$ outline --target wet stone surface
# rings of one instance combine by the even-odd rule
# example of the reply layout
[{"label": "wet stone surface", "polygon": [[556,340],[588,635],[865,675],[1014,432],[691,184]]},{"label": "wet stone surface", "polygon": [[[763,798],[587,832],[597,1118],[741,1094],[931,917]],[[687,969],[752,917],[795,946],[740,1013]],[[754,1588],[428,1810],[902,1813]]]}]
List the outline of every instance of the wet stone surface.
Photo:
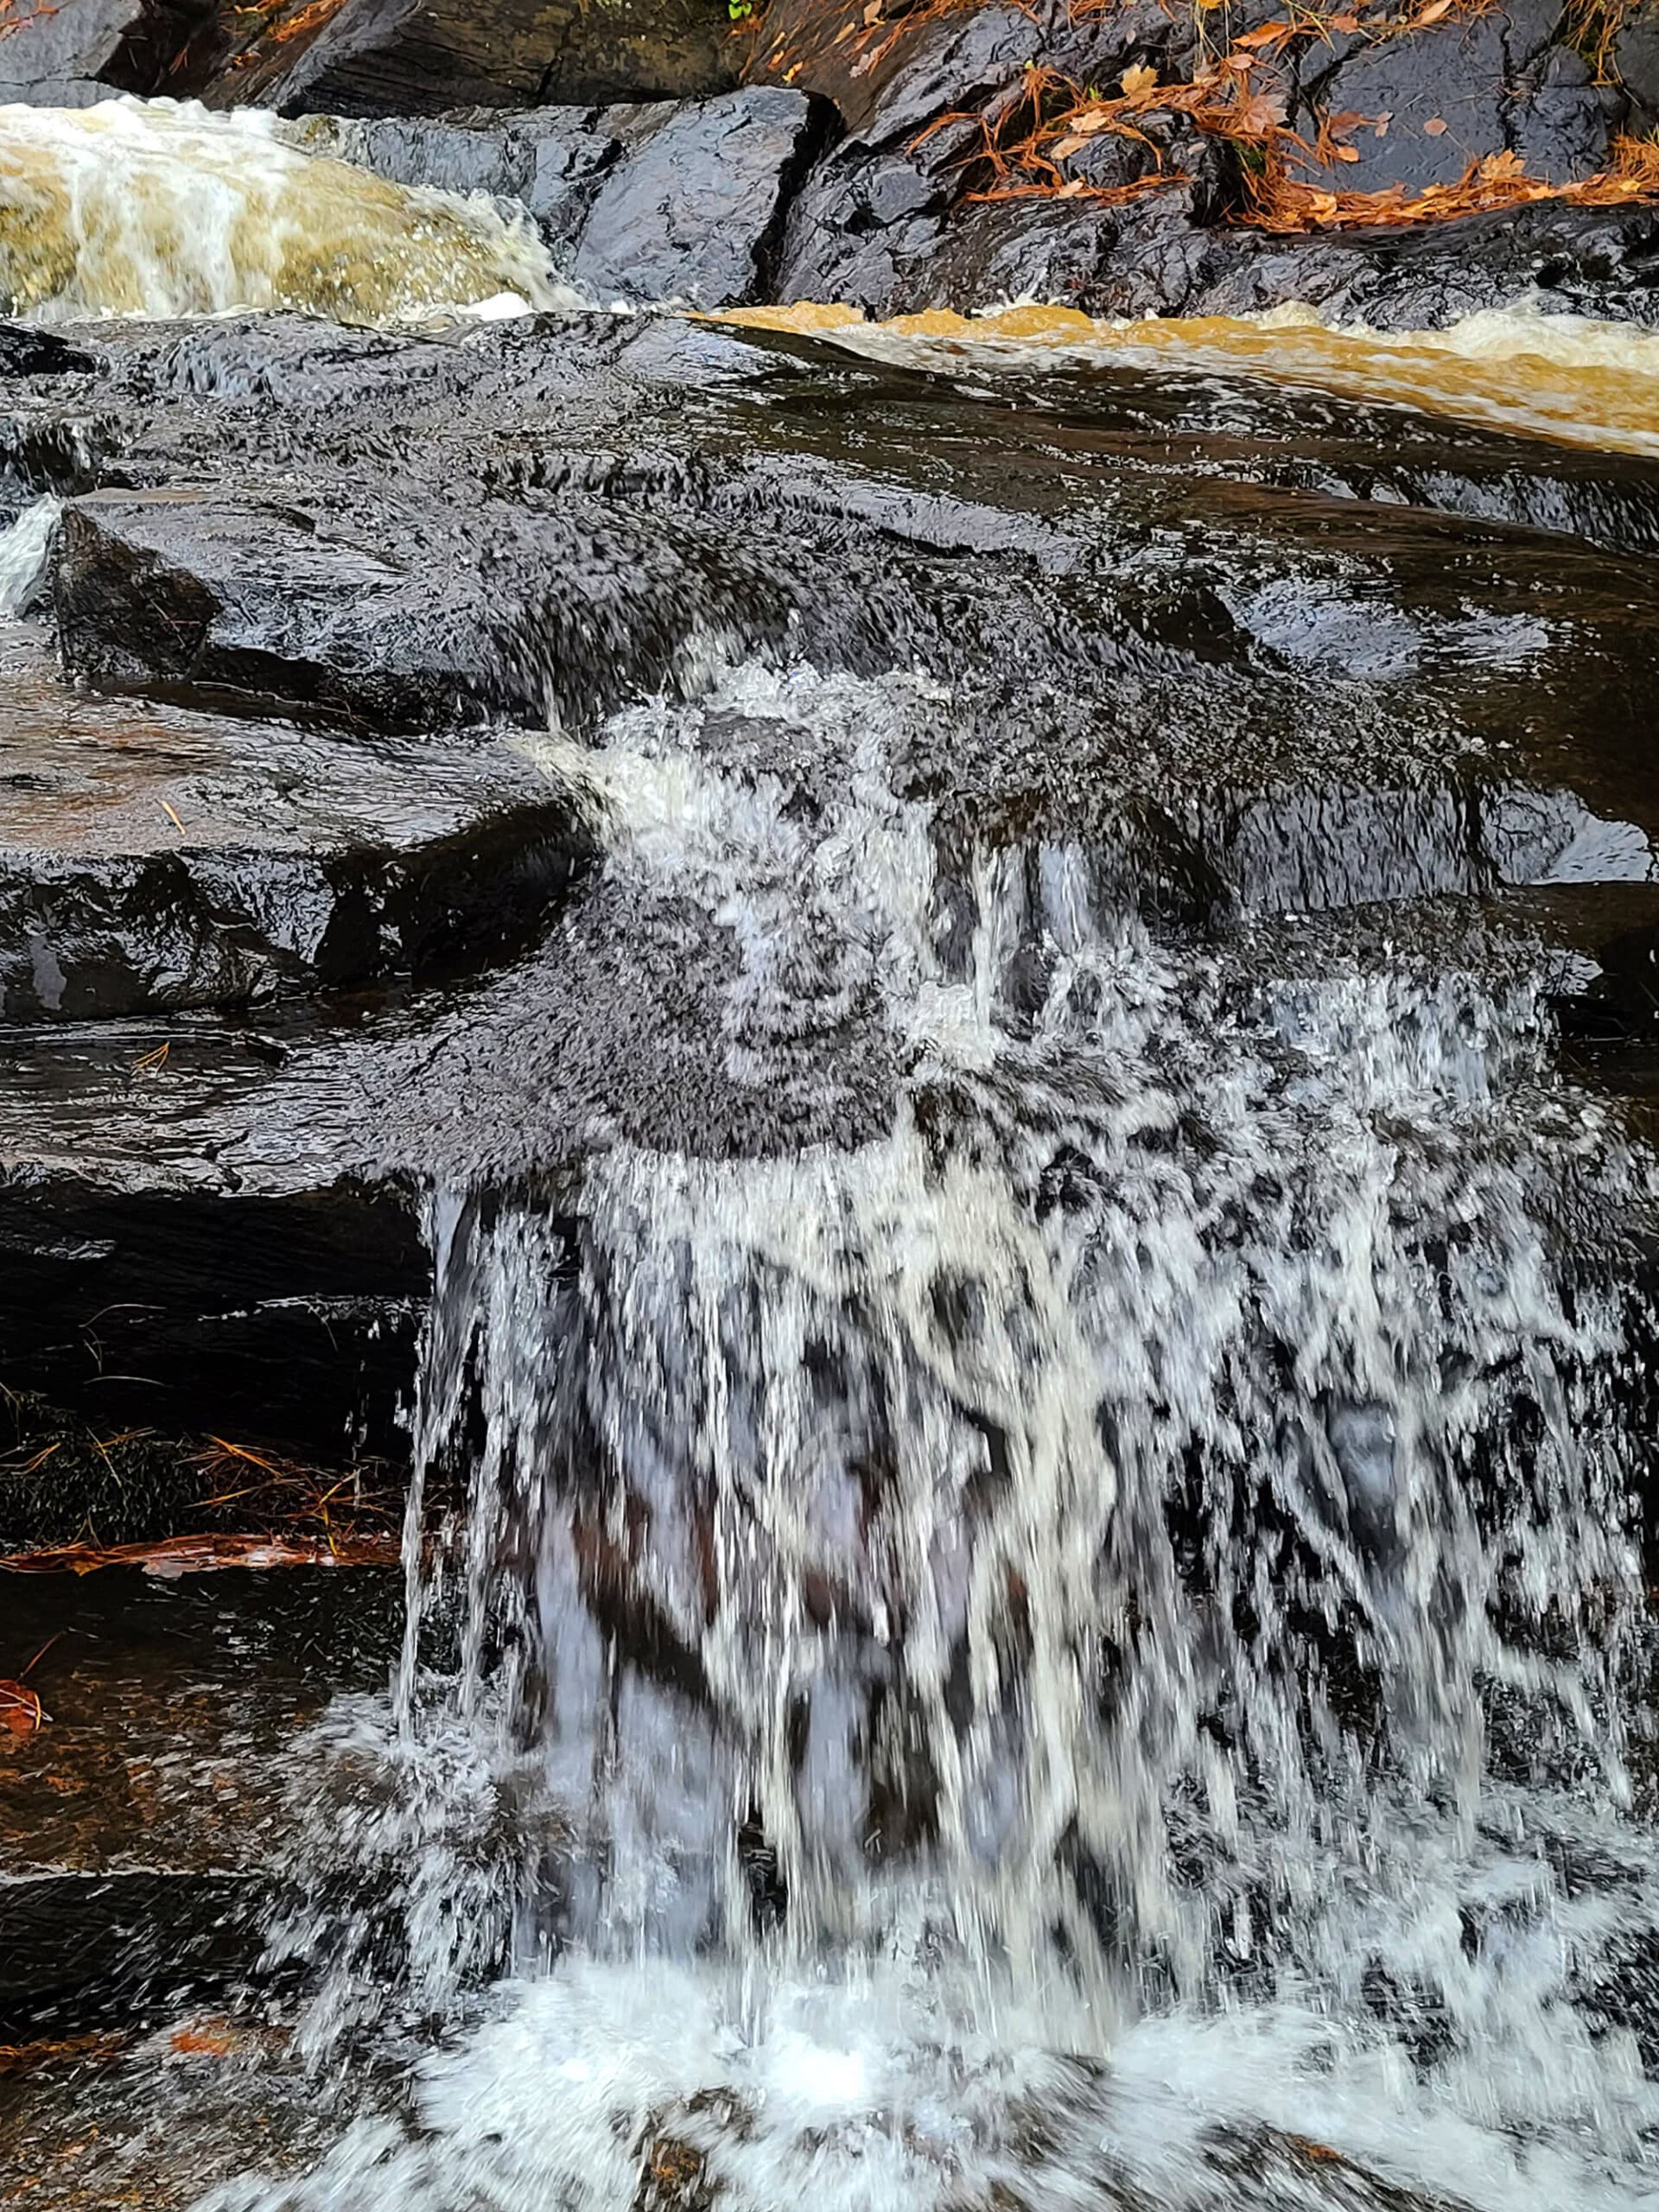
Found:
[{"label": "wet stone surface", "polygon": [[[797,1542],[762,1595],[789,1610],[799,1699],[762,1779],[820,1828],[789,1872],[798,1897],[868,1848],[897,1866],[937,1818],[938,1779],[895,1722],[891,1672],[922,1641],[932,1525],[884,1535],[912,1383],[976,1471],[940,1517],[963,1537],[938,1603],[966,1607],[995,1532],[1025,1386],[1065,1316],[1003,1377],[992,1342],[998,1300],[951,1278],[956,1228],[1007,1223],[1005,1304],[1043,1288],[1031,1221],[1055,1234],[1107,1205],[1116,1176],[1145,1208],[1099,1248],[1135,1320],[1198,1312],[1190,1252],[1236,1269],[1231,1428],[1205,1433],[1212,1456],[1284,1433],[1274,1478],[1329,1476],[1294,1572],[1342,1518],[1357,1548],[1393,1459],[1380,1394],[1334,1362],[1300,1395],[1286,1378],[1325,1243],[1377,1226],[1390,1313],[1465,1247],[1437,1225],[1514,1232],[1498,1259],[1525,1284],[1559,1280],[1561,1304],[1527,1313],[1595,1418],[1641,1429],[1648,1338],[1630,1338],[1636,1377],[1594,1399],[1567,1308],[1645,1281],[1656,1247],[1636,1180],[1606,1167],[1650,1111],[1659,1068],[1658,476],[1649,461],[1226,376],[993,366],[944,348],[906,365],[691,324],[595,317],[399,340],[276,322],[67,334],[67,353],[7,372],[0,430],[23,493],[63,501],[40,601],[70,680],[14,624],[0,730],[38,801],[4,865],[37,919],[52,895],[58,1004],[18,986],[0,1032],[0,1378],[85,1416],[303,1455],[321,1468],[410,1459],[408,1403],[438,1265],[423,1381],[442,1402],[443,1335],[462,1338],[446,1453],[488,1412],[499,1470],[546,1465],[522,1521],[483,1522],[455,1579],[493,1593],[534,1561],[572,1664],[546,1693],[569,1700],[571,1772],[652,1840],[658,1820],[696,1910],[715,1844],[744,1802],[715,1732],[750,1688],[750,1491],[715,1485],[741,1454],[730,1440],[813,1437]],[[0,1739],[0,2010],[15,2033],[133,2038],[96,2081],[63,2061],[0,2082],[0,2124],[39,2202],[179,2195],[169,2128],[197,2136],[204,2172],[310,2158],[345,2125],[286,2088],[292,1993],[247,1989],[292,1839],[297,1735],[334,1695],[378,1692],[392,1656],[391,1578],[3,1583],[2,1679],[30,1669],[45,1726]],[[1271,2131],[1211,2128],[1192,2202],[1417,2212],[1435,2205]],[[695,2202],[712,2161],[743,2155],[750,2123],[676,2088],[613,2126],[594,2156],[629,2158],[636,2202]],[[475,2158],[548,2139],[537,2120],[483,2144],[399,2115],[384,2167],[291,2199],[356,2207],[388,2200],[387,2172],[464,2202]],[[360,1818],[311,1834],[312,1955],[378,1966],[353,1883],[388,1879],[380,1830]],[[1009,2159],[1089,2173],[1098,2202],[1142,2206],[1098,2150],[1105,2105],[1004,2102]],[[1469,1343],[1410,1336],[1422,1372],[1497,1396],[1510,1343],[1475,1281]],[[115,864],[174,871],[201,922],[156,954]],[[544,1837],[528,1892],[534,1940],[552,1945],[587,1892]],[[1183,1388],[1172,1355],[1156,1388],[1138,1370],[1078,1416],[1086,1447]],[[1103,1942],[1116,1830],[1077,1845],[1074,1934]],[[979,1578],[1021,1650],[1042,1592],[993,1554]],[[479,1897],[499,1840],[487,1818],[447,1872],[481,1927],[502,1902]],[[1183,1494],[1144,1510],[1139,1539],[1198,1547],[1204,1514]],[[508,1650],[545,1630],[490,1596],[461,1643]],[[1403,1586],[1381,1536],[1356,1578],[1391,1635]],[[755,1915],[789,1909],[766,1834],[749,1849]],[[716,1418],[746,1314],[782,1315]],[[938,1237],[901,1303],[871,1269],[910,1264],[904,1223]],[[194,2007],[227,2008],[226,2050],[179,2049]],[[292,925],[327,886],[374,923]],[[1269,1523],[1267,1477],[1250,1460],[1226,1503]],[[227,2138],[226,2107],[272,2117],[274,2149]],[[492,1686],[437,1744],[481,1740]],[[1488,1498],[1512,1463],[1446,1471]],[[1529,1407],[1480,1449],[1520,1452]],[[77,2163],[72,2118],[108,2134]]]},{"label": "wet stone surface", "polygon": [[0,855],[0,1010],[7,1020],[94,1019],[252,1004],[278,995],[352,986],[497,958],[533,933],[565,895],[591,844],[568,798],[490,731],[404,743],[365,731],[346,735],[81,693],[63,684],[41,640],[17,636],[0,675],[0,787],[12,797]]}]

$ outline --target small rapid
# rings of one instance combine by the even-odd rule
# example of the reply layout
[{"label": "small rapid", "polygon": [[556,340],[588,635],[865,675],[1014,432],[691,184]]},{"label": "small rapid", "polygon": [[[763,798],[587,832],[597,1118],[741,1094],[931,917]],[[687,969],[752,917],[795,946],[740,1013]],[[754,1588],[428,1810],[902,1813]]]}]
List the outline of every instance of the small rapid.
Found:
[{"label": "small rapid", "polygon": [[0,285],[12,313],[46,321],[101,316],[186,317],[251,310],[313,314],[348,324],[396,326],[471,313],[519,313],[570,303],[574,296],[555,285],[546,252],[531,225],[485,198],[395,186],[348,164],[308,155],[283,142],[275,117],[253,109],[214,115],[195,103],[121,98],[79,110],[0,106]]},{"label": "small rapid", "polygon": [[874,999],[909,1070],[897,1124],[879,1143],[741,1163],[609,1147],[531,1186],[435,1190],[427,1208],[437,1281],[417,1408],[404,1654],[390,1699],[337,1707],[296,1786],[314,1813],[273,1955],[331,1961],[304,2032],[325,2067],[440,2019],[449,2040],[416,2069],[413,2108],[363,2114],[310,2178],[234,2184],[218,2212],[674,2204],[1205,2212],[1211,2207],[1641,2208],[1659,2101],[1643,2066],[1645,1965],[1659,1923],[1645,1750],[1626,1718],[1649,1664],[1637,1516],[1647,1313],[1593,1257],[1652,1198],[1651,1179],[1590,1104],[1553,1083],[1536,989],[1454,972],[1248,974],[1222,954],[1159,943],[1116,900],[1086,846],[948,849],[890,772],[908,728],[950,726],[951,698],[933,684],[741,671],[701,704],[625,712],[595,755],[550,741],[546,764],[588,791],[620,882],[680,890],[728,925],[741,954],[725,1008],[734,1079],[776,1083],[795,1032]]}]

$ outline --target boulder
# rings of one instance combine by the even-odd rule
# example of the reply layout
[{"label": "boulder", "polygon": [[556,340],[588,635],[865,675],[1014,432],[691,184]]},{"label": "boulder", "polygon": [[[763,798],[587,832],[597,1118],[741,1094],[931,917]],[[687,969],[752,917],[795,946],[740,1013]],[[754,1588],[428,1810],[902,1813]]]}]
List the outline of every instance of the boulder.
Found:
[{"label": "boulder", "polygon": [[197,39],[172,88],[199,91],[210,105],[264,105],[290,115],[310,110],[373,117],[430,117],[467,104],[499,108],[701,98],[734,87],[739,57],[726,8],[716,0],[499,0],[484,10],[461,0],[302,0],[251,15],[222,1],[209,31]]},{"label": "boulder", "polygon": [[601,182],[580,234],[570,272],[574,283],[594,296],[645,302],[683,299],[709,308],[757,301],[770,293],[788,203],[824,136],[824,124],[804,94],[775,88],[753,88],[701,104],[646,111],[635,140]]},{"label": "boulder", "polygon": [[520,202],[536,220],[550,246],[572,246],[603,176],[617,160],[637,110],[552,106],[519,116],[486,108],[461,109],[440,118],[350,118],[310,114],[283,126],[283,136],[309,152],[347,161],[399,184],[466,193],[479,192]]},{"label": "boulder", "polygon": [[1611,49],[1611,73],[1630,99],[1635,119],[1639,128],[1650,131],[1659,127],[1659,0],[1639,0],[1624,14]]},{"label": "boulder", "polygon": [[600,299],[648,302],[680,299],[709,308],[750,303],[772,293],[786,211],[833,118],[826,105],[798,92],[764,86],[699,101],[544,109],[519,118],[477,108],[433,119],[306,117],[286,127],[285,135],[308,150],[355,162],[397,183],[486,193],[523,204],[571,281]]},{"label": "boulder", "polygon": [[1325,60],[1317,47],[1304,59],[1299,123],[1310,138],[1327,122],[1354,158],[1332,168],[1332,181],[1350,192],[1402,188],[1408,193],[1456,183],[1473,163],[1510,152],[1520,156],[1530,175],[1554,182],[1571,182],[1605,168],[1629,103],[1618,87],[1597,83],[1580,54],[1557,38],[1561,11],[1553,0],[1510,0],[1506,8],[1479,15],[1456,14],[1408,35],[1367,39],[1350,35]]}]

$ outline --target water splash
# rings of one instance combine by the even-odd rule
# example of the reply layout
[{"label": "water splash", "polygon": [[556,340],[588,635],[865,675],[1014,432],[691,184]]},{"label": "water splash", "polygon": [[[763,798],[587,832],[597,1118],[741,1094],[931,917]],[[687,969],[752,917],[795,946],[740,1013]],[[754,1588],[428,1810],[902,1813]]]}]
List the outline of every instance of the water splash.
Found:
[{"label": "water splash", "polygon": [[[909,1066],[894,1130],[865,1148],[741,1164],[613,1150],[531,1189],[450,1193],[432,1212],[437,1281],[416,1434],[424,1483],[464,1482],[466,1511],[431,1559],[411,1518],[410,1637],[392,1703],[373,1723],[426,1793],[419,1821],[382,1817],[363,1865],[404,1866],[402,1932],[422,2005],[491,2016],[422,2077],[423,2140],[368,2125],[311,2181],[226,2205],[618,2205],[667,2162],[700,2202],[858,2208],[1398,2204],[1293,2139],[1313,2134],[1441,2204],[1640,2206],[1658,2109],[1628,1983],[1659,1930],[1659,1858],[1637,1821],[1622,1699],[1639,1649],[1629,1307],[1566,1268],[1544,1192],[1571,1185],[1585,1220],[1649,1195],[1587,1105],[1549,1088],[1538,1004],[1465,975],[1343,972],[1262,986],[1204,948],[1160,946],[1099,890],[1098,857],[1077,846],[946,853],[886,773],[912,722],[950,711],[931,686],[746,672],[704,706],[620,715],[596,760],[555,747],[610,819],[617,874],[680,887],[726,920],[742,954],[726,1029],[734,1082],[775,1081],[791,1027],[874,996]],[[442,1815],[444,1760],[468,1744],[464,1819]],[[323,2044],[349,2018],[335,1986],[312,2029]],[[327,1829],[336,1863],[365,1828]],[[495,1969],[542,1977],[480,1994]]]},{"label": "water splash", "polygon": [[45,321],[117,315],[171,318],[253,309],[315,314],[347,323],[390,326],[466,313],[499,313],[509,297],[518,311],[574,304],[574,296],[555,285],[547,256],[528,219],[511,219],[486,198],[396,186],[344,163],[302,154],[275,136],[274,118],[254,110],[214,115],[196,104],[119,98],[82,110],[0,106],[0,283],[11,312]]},{"label": "water splash", "polygon": [[39,589],[61,511],[60,501],[49,496],[33,500],[0,534],[0,620],[14,618],[28,611]]}]

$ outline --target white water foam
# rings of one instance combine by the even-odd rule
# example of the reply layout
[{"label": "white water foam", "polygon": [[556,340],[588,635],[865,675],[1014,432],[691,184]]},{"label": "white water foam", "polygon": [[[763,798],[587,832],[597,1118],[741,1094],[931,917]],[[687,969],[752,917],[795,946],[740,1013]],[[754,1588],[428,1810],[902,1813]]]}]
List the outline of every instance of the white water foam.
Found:
[{"label": "white water foam", "polygon": [[59,499],[49,496],[33,500],[0,535],[0,619],[13,619],[28,610],[39,588],[61,510]]},{"label": "white water foam", "polygon": [[[1631,2212],[1657,2202],[1640,1963],[1659,1935],[1659,1859],[1640,1820],[1624,1712],[1641,1595],[1629,1489],[1628,1312],[1587,1279],[1567,1285],[1539,1188],[1554,1178],[1615,1209],[1651,1196],[1588,1106],[1548,1087],[1538,1007],[1464,975],[1342,972],[1250,990],[1212,953],[1163,947],[1096,895],[1085,849],[976,853],[950,869],[885,772],[909,721],[951,711],[931,686],[741,671],[705,706],[620,715],[596,760],[554,748],[609,816],[618,874],[680,887],[726,919],[744,954],[727,1026],[733,1078],[763,1085],[788,1026],[874,990],[910,1062],[893,1133],[857,1151],[737,1163],[612,1151],[560,1189],[441,1197],[432,1217],[439,1277],[418,1433],[423,1466],[471,1465],[465,1522],[433,1563],[411,1542],[410,1641],[392,1707],[349,1720],[372,1792],[374,1732],[420,1779],[418,1819],[383,1782],[378,1810],[318,1825],[319,1863],[395,1875],[416,2008],[476,2023],[420,2073],[416,2122],[365,2121],[308,2180],[238,2184],[221,2207],[580,2208],[681,2202],[850,2211],[1400,2205],[1324,2145],[1438,2204]],[[349,1961],[312,2023],[317,2044],[371,2024],[372,1942],[319,1900],[285,1940]],[[720,759],[728,716],[783,737],[808,780]],[[493,1962],[533,1978],[478,1988]]]},{"label": "white water foam", "polygon": [[513,218],[488,198],[397,186],[346,163],[302,153],[275,135],[275,118],[255,109],[213,114],[196,103],[122,98],[77,111],[0,105],[0,283],[13,311],[44,321],[112,315],[173,318],[256,310],[308,312],[348,323],[391,326],[580,305],[575,296],[555,283],[546,251],[528,217]]}]

